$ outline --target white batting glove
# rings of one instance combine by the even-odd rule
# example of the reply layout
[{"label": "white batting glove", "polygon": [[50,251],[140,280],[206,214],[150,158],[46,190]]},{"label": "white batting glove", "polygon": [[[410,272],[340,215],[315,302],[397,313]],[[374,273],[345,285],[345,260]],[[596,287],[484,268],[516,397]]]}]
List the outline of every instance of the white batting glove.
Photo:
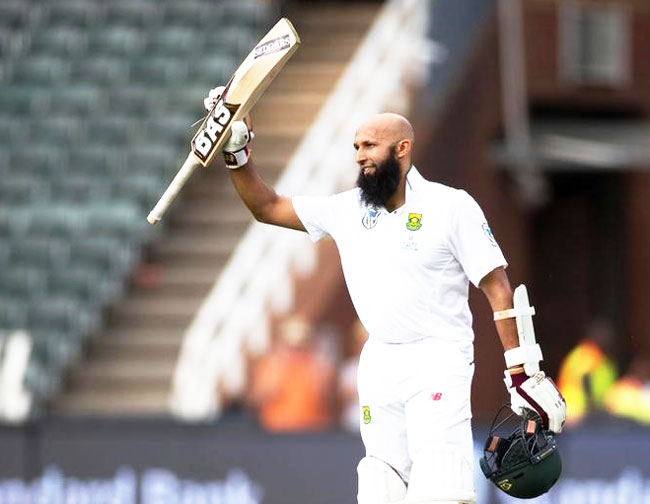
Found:
[{"label": "white batting glove", "polygon": [[204,100],[204,107],[208,113],[213,107],[216,103],[221,97],[223,94],[224,89],[225,91],[225,86],[219,86],[210,90],[208,96]]},{"label": "white batting glove", "polygon": [[540,416],[544,427],[556,433],[561,433],[566,419],[566,403],[562,395],[551,378],[546,377],[544,372],[540,371],[529,378],[522,370],[513,374],[509,370],[505,370],[505,383],[511,398],[511,409],[520,416],[524,414],[526,409],[534,411]]},{"label": "white batting glove", "polygon": [[223,148],[224,159],[227,168],[231,169],[235,169],[239,168],[247,163],[250,156],[250,150],[248,145],[254,137],[253,131],[249,131],[248,127],[244,121],[234,121],[231,126],[231,135]]}]

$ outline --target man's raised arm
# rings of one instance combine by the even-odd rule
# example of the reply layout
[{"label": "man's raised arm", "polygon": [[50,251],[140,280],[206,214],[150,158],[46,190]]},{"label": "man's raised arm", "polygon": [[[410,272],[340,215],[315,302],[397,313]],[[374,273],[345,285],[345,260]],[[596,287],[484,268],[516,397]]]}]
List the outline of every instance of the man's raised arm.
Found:
[{"label": "man's raised arm", "polygon": [[[267,185],[256,171],[250,159],[249,143],[254,137],[245,121],[234,121],[231,127],[231,136],[223,147],[223,151],[226,167],[230,169],[232,182],[241,199],[258,221],[283,227],[302,231],[306,231],[295,211],[290,198],[278,195],[273,188]],[[211,90],[204,100],[204,106],[207,111],[211,110],[215,102],[219,100],[224,90],[224,86],[220,86]]]},{"label": "man's raised arm", "polygon": [[291,198],[283,196],[277,194],[274,189],[265,183],[256,170],[250,158],[246,164],[230,171],[232,182],[241,199],[258,221],[296,230],[305,231],[304,227],[294,210]]}]

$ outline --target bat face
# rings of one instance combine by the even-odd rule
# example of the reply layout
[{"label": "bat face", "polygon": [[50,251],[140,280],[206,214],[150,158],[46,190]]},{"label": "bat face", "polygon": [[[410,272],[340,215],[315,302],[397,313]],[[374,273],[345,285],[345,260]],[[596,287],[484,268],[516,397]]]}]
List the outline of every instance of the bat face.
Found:
[{"label": "bat face", "polygon": [[263,37],[238,68],[224,89],[223,95],[208,114],[191,142],[191,148],[198,161],[204,166],[209,165],[215,154],[220,151],[229,136],[232,122],[243,118],[251,109],[276,75],[299,46],[300,40],[289,19],[283,18]]},{"label": "bat face", "polygon": [[192,150],[195,156],[205,165],[209,164],[211,158],[217,149],[217,145],[222,144],[222,137],[224,141],[234,117],[240,105],[232,106],[228,107],[222,97],[211,111],[192,141]]}]

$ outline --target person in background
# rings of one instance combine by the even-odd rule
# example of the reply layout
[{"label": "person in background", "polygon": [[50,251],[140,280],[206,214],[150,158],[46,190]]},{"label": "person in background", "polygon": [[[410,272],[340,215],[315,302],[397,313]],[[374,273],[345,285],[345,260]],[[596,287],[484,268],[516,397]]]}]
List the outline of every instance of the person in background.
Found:
[{"label": "person in background", "polygon": [[357,319],[353,325],[351,332],[351,346],[348,357],[342,362],[339,371],[339,377],[338,390],[341,407],[340,416],[340,425],[346,430],[353,432],[360,432],[360,408],[357,390],[357,377],[359,358],[362,349],[368,337],[367,333],[361,322]]},{"label": "person in background", "polygon": [[638,354],[633,360],[627,372],[612,385],[605,393],[603,399],[604,408],[613,416],[633,420],[644,425],[650,425],[650,358]]},{"label": "person in background", "polygon": [[611,322],[605,319],[599,318],[591,322],[585,338],[567,355],[561,365],[558,377],[558,386],[567,403],[567,425],[578,425],[592,410],[602,410],[604,406],[603,401],[608,390],[616,381],[618,374],[616,365],[612,357],[615,341],[615,335]]},{"label": "person in background", "polygon": [[312,340],[312,327],[306,319],[299,315],[292,315],[280,324],[276,341],[270,352],[261,359],[253,371],[252,382],[248,403],[256,410],[259,422],[264,429],[274,432],[318,431],[329,428],[333,421],[333,395],[335,375],[334,367],[314,351]]}]

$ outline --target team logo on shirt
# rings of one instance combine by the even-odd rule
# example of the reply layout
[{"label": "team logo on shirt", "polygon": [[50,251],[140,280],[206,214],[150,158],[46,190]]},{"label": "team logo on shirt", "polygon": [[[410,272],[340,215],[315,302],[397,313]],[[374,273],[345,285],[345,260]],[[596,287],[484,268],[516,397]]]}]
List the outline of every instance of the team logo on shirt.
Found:
[{"label": "team logo on shirt", "polygon": [[368,406],[363,406],[362,409],[363,414],[363,418],[364,424],[368,424],[371,422],[370,407]]},{"label": "team logo on shirt", "polygon": [[366,229],[370,229],[376,226],[379,216],[380,212],[377,208],[373,206],[366,207],[366,211],[362,219],[362,224]]},{"label": "team logo on shirt", "polygon": [[492,246],[496,247],[498,246],[495,239],[493,234],[487,222],[486,222],[482,224],[482,228],[484,232],[488,238]]},{"label": "team logo on shirt", "polygon": [[416,231],[420,229],[422,224],[421,223],[422,214],[413,213],[409,213],[406,225],[406,228],[411,231]]}]

